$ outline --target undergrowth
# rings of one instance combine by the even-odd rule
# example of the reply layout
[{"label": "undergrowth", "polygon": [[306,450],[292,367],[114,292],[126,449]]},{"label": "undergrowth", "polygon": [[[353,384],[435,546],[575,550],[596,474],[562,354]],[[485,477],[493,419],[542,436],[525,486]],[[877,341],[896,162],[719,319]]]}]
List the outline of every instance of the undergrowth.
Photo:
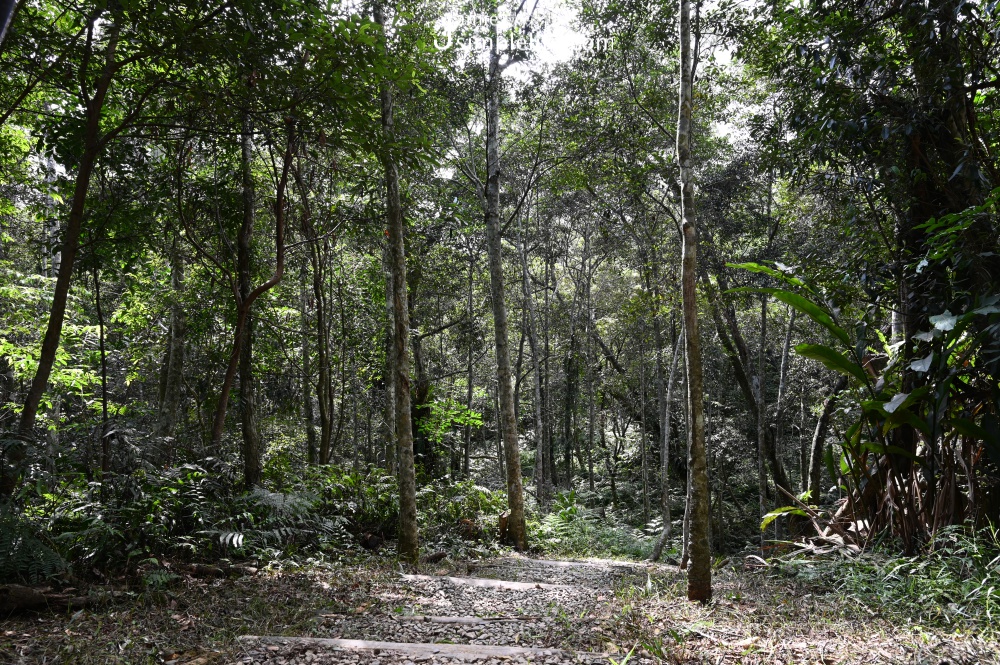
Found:
[{"label": "undergrowth", "polygon": [[989,527],[978,531],[958,526],[942,528],[924,553],[906,558],[884,547],[853,557],[822,558],[800,555],[775,560],[775,569],[808,585],[833,590],[845,600],[844,607],[857,607],[865,612],[896,616],[902,621],[910,621],[961,629],[966,627],[996,635],[1000,608],[1000,529]]},{"label": "undergrowth", "polygon": [[597,511],[586,507],[575,489],[557,495],[548,514],[535,515],[528,522],[530,541],[538,544],[543,551],[556,555],[567,556],[599,556],[638,559],[648,558],[655,540],[639,530],[610,515],[602,517]]}]

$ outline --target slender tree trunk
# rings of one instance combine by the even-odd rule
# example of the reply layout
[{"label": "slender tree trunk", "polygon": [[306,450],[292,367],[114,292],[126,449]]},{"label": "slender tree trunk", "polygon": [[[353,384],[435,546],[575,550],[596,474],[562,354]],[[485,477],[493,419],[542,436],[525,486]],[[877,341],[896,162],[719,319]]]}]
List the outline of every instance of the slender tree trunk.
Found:
[{"label": "slender tree trunk", "polygon": [[[382,82],[380,96],[383,137],[387,144],[383,150],[382,156],[386,187],[387,217],[392,278],[394,366],[395,404],[398,471],[400,506],[398,549],[399,557],[413,564],[417,563],[419,553],[418,530],[416,510],[416,486],[411,415],[408,348],[409,344],[409,324],[403,220],[396,163],[394,157],[393,95],[389,82]],[[384,29],[385,21],[381,2],[375,5],[375,21]]]},{"label": "slender tree trunk", "polygon": [[647,438],[646,417],[646,392],[645,369],[645,350],[644,341],[640,343],[639,371],[640,375],[640,435],[639,439],[640,447],[642,482],[642,493],[643,517],[644,523],[648,523],[650,509],[648,479]]},{"label": "slender tree trunk", "polygon": [[576,386],[576,365],[575,358],[576,332],[575,301],[571,311],[570,338],[564,361],[565,385],[563,416],[563,455],[566,467],[566,488],[573,488],[572,434],[572,417],[575,410]]},{"label": "slender tree trunk", "polygon": [[172,438],[175,434],[181,399],[181,390],[183,383],[186,330],[186,314],[180,300],[184,286],[184,263],[180,252],[178,235],[174,233],[169,256],[171,268],[172,297],[170,308],[170,320],[160,402],[156,431],[157,436]]},{"label": "slender tree trunk", "polygon": [[550,497],[549,484],[545,474],[543,411],[541,383],[542,379],[540,359],[540,351],[537,333],[537,320],[534,301],[530,283],[526,248],[523,237],[523,224],[520,224],[517,238],[522,270],[522,289],[527,311],[527,336],[529,341],[534,382],[534,407],[536,454],[534,477],[538,502],[543,508],[547,506]]},{"label": "slender tree trunk", "polygon": [[787,380],[790,352],[791,339],[797,314],[796,310],[790,308],[789,319],[783,344],[779,376],[779,383],[777,400],[776,404],[774,444],[775,449],[780,456],[783,423],[787,404],[788,381]]},{"label": "slender tree trunk", "polygon": [[544,356],[543,368],[544,376],[542,400],[544,405],[543,424],[545,445],[543,462],[547,467],[546,477],[553,487],[558,486],[558,478],[555,465],[554,442],[553,426],[551,421],[553,412],[552,405],[551,374],[549,358],[551,337],[550,332],[550,277],[553,272],[552,268],[551,249],[547,243],[546,248],[544,303],[543,332]]},{"label": "slender tree trunk", "polygon": [[[300,221],[302,235],[309,243],[309,259],[301,264],[299,277],[300,315],[300,333],[301,345],[303,418],[306,431],[307,447],[307,464],[314,465],[318,462],[318,451],[314,410],[312,400],[312,361],[310,348],[309,319],[310,304],[309,300],[308,275],[310,264],[314,270],[314,276],[320,273],[318,257],[319,249],[311,215],[310,194],[299,163],[293,170],[294,181],[299,192],[302,209]],[[314,288],[317,301],[322,294]],[[317,334],[317,339],[322,343],[323,337]]]},{"label": "slender tree trunk", "polygon": [[390,249],[387,245],[384,258],[386,277],[387,311],[387,323],[386,342],[384,414],[385,438],[387,470],[391,473],[396,474],[396,442],[395,431],[396,427],[395,404],[395,371],[393,362],[394,358],[394,314],[393,277],[391,267],[391,254]]},{"label": "slender tree trunk", "polygon": [[302,375],[301,379],[303,407],[303,418],[306,431],[307,443],[307,463],[314,466],[317,461],[317,441],[312,400],[312,373],[308,318],[307,264],[303,263],[300,272],[300,328]]},{"label": "slender tree trunk", "polygon": [[596,383],[595,376],[597,368],[596,352],[593,347],[593,338],[589,333],[594,327],[594,319],[590,286],[590,278],[588,274],[587,293],[587,302],[588,342],[587,354],[588,360],[588,433],[587,456],[589,487],[591,492],[595,492],[595,477],[593,457],[593,450],[595,434]]},{"label": "slender tree trunk", "polygon": [[662,442],[661,453],[661,507],[663,523],[663,529],[650,557],[650,561],[658,561],[662,554],[662,550],[670,538],[672,527],[671,511],[669,498],[670,486],[669,474],[671,411],[676,371],[681,350],[682,335],[678,336],[673,348],[671,364],[661,411]]},{"label": "slender tree trunk", "polygon": [[[757,422],[757,461],[758,483],[759,515],[762,519],[768,511],[767,500],[767,478],[765,462],[767,456],[766,449],[767,428],[766,417],[764,363],[766,340],[767,308],[767,296],[762,296],[760,306],[760,341],[758,353],[758,369],[755,384],[758,417]],[[763,551],[763,536],[760,544]]]},{"label": "slender tree trunk", "polygon": [[848,377],[840,376],[837,382],[824,402],[823,409],[818,419],[814,435],[812,440],[808,479],[808,488],[811,502],[818,502],[821,491],[821,473],[826,435],[829,424],[836,402],[838,394],[848,386]]},{"label": "slender tree trunk", "polygon": [[290,133],[277,185],[274,208],[276,261],[274,271],[269,279],[256,287],[244,298],[240,294],[238,287],[235,294],[237,302],[237,319],[233,335],[233,341],[228,364],[214,416],[211,436],[212,448],[218,448],[222,440],[230,392],[235,381],[242,354],[242,349],[247,330],[247,324],[251,308],[256,299],[278,284],[283,277],[285,252],[284,238],[285,230],[285,197],[294,148],[294,136]]},{"label": "slender tree trunk", "polygon": [[108,405],[107,364],[105,337],[105,322],[101,298],[99,269],[95,268],[93,274],[95,289],[95,302],[99,328],[99,350],[100,356],[101,390],[102,421],[101,428],[101,479],[103,480],[110,468],[110,459],[111,455],[109,430]]},{"label": "slender tree trunk", "polygon": [[[101,122],[105,100],[115,72],[115,58],[119,29],[116,23],[108,27],[111,32],[105,54],[107,66],[96,82],[93,95],[87,102],[85,110],[83,149],[77,171],[74,191],[62,244],[61,255],[47,326],[42,342],[37,369],[27,393],[18,428],[19,435],[25,439],[32,439],[38,410],[58,351],[69,291],[84,218],[86,198],[95,163],[102,149]],[[23,446],[14,446],[8,453],[8,464],[15,468],[23,461],[26,451]],[[5,478],[0,478],[0,497],[9,485],[12,491],[14,485]]]},{"label": "slender tree trunk", "polygon": [[[474,285],[475,257],[470,251],[466,312],[469,334],[466,372],[467,376],[466,407],[470,413],[472,409],[474,389],[474,354],[473,331],[474,311],[473,307]],[[462,466],[463,477],[468,479],[470,472],[470,460],[472,441],[472,423],[466,423],[465,428],[464,448]]]},{"label": "slender tree trunk", "polygon": [[[240,348],[239,369],[240,392],[239,406],[241,422],[243,467],[245,488],[249,488],[259,485],[261,478],[262,443],[257,424],[256,407],[256,385],[253,373],[253,346],[255,318],[248,309]],[[252,290],[252,247],[256,204],[252,170],[252,128],[250,116],[246,111],[243,115],[243,126],[241,138],[241,161],[243,202],[243,222],[237,241],[238,290],[241,302],[246,302]]]},{"label": "slender tree trunk", "polygon": [[519,551],[527,548],[523,494],[511,372],[507,316],[503,275],[499,201],[500,154],[499,143],[500,60],[496,23],[491,23],[491,52],[488,79],[487,104],[487,145],[486,224],[487,246],[489,257],[492,303],[494,319],[499,398],[503,432],[509,512],[508,532],[510,541]]},{"label": "slender tree trunk", "polygon": [[805,492],[808,488],[809,459],[808,459],[809,453],[805,437],[806,412],[804,404],[804,397],[800,392],[800,412],[799,435],[799,459],[800,491]]},{"label": "slender tree trunk", "polygon": [[682,253],[682,285],[685,337],[687,352],[687,385],[690,425],[688,436],[691,483],[691,516],[690,551],[691,565],[688,574],[688,600],[707,602],[711,599],[711,555],[709,537],[709,489],[704,430],[702,362],[698,326],[696,283],[697,278],[695,197],[691,150],[691,130],[693,110],[693,89],[694,63],[691,50],[690,0],[680,0],[680,67],[681,73],[677,144],[681,189],[683,246]]}]

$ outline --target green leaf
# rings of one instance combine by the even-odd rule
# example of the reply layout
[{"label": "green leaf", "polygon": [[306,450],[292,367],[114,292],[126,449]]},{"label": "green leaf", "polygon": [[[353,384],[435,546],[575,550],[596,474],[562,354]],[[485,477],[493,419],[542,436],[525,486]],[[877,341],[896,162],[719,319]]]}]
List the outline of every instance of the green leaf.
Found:
[{"label": "green leaf", "polygon": [[963,418],[954,418],[949,421],[952,427],[961,434],[965,436],[983,441],[989,440],[991,437],[989,432],[984,428],[974,423],[971,419]]},{"label": "green leaf", "polygon": [[806,512],[799,508],[794,506],[786,506],[784,507],[778,508],[766,514],[763,518],[760,525],[761,531],[765,531],[769,524],[782,515],[789,514],[804,516],[808,516]]},{"label": "green leaf", "polygon": [[958,320],[958,316],[952,315],[950,311],[946,310],[945,312],[939,315],[929,317],[929,322],[937,329],[943,331],[949,331],[954,328]]},{"label": "green leaf", "polygon": [[857,364],[849,360],[845,356],[830,348],[822,345],[808,344],[800,344],[795,347],[795,352],[804,357],[820,361],[828,368],[856,378],[864,384],[867,380],[864,370]]},{"label": "green leaf", "polygon": [[831,482],[836,483],[837,481],[837,477],[834,458],[833,457],[833,449],[831,445],[824,445],[824,462],[830,477]]},{"label": "green leaf", "polygon": [[728,292],[751,292],[766,293],[787,304],[803,314],[808,316],[827,329],[849,349],[852,345],[848,333],[836,323],[827,311],[806,298],[793,292],[781,289],[771,288],[742,287],[731,289]]},{"label": "green leaf", "polygon": [[792,285],[808,288],[804,282],[800,279],[789,275],[779,270],[760,264],[753,262],[745,263],[726,263],[727,267],[741,269],[757,273],[769,275]]}]

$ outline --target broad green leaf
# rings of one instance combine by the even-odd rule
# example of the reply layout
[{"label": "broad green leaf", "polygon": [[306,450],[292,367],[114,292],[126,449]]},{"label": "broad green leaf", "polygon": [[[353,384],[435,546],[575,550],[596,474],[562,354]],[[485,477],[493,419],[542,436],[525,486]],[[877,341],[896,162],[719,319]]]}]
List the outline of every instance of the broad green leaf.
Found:
[{"label": "broad green leaf", "polygon": [[971,419],[963,418],[954,418],[949,421],[952,427],[961,434],[974,439],[985,441],[991,438],[989,432],[984,428],[974,423]]},{"label": "broad green leaf", "polygon": [[917,372],[925,373],[929,371],[934,355],[932,351],[929,355],[922,359],[916,360],[910,363],[909,368]]},{"label": "broad green leaf", "polygon": [[947,309],[945,312],[939,315],[929,317],[929,322],[937,329],[943,331],[949,331],[954,328],[958,320],[958,316],[954,315]]},{"label": "broad green leaf", "polygon": [[889,402],[885,403],[884,408],[885,412],[890,413],[890,414],[896,411],[906,400],[910,393],[897,393]]},{"label": "broad green leaf", "polygon": [[739,287],[741,288],[730,289],[729,292],[756,292],[769,294],[800,312],[808,316],[827,329],[849,349],[852,345],[848,333],[835,322],[828,312],[810,300],[800,295],[786,290],[773,288]]},{"label": "broad green leaf", "polygon": [[828,368],[856,378],[864,384],[867,380],[866,374],[861,367],[833,349],[822,345],[808,344],[800,344],[795,347],[795,352],[804,357],[820,361]]},{"label": "broad green leaf", "polygon": [[741,269],[756,273],[768,275],[796,286],[804,287],[808,288],[804,282],[800,279],[789,275],[782,271],[786,268],[791,269],[780,263],[776,263],[778,270],[764,265],[753,262],[745,263],[726,263],[727,267]]},{"label": "broad green leaf", "polygon": [[787,506],[778,508],[766,514],[761,521],[761,531],[765,531],[769,524],[782,515],[789,514],[804,516],[808,516],[806,512],[800,508],[793,506]]}]

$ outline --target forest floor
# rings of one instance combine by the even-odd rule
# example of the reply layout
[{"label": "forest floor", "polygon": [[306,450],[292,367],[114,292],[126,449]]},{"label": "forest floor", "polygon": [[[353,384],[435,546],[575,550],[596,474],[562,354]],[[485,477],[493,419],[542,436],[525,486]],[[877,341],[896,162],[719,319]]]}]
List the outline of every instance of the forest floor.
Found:
[{"label": "forest floor", "polygon": [[432,665],[458,663],[626,663],[635,663],[784,663],[910,663],[923,665],[1000,663],[1000,644],[969,630],[946,629],[903,620],[889,607],[884,611],[733,560],[715,571],[713,602],[705,606],[685,600],[685,577],[674,566],[608,561],[547,562],[514,556],[477,562],[442,562],[405,576],[400,567],[375,558],[362,565],[269,569],[238,579],[206,579],[180,574],[165,589],[120,592],[102,606],[60,614],[24,614],[0,619],[0,663],[167,663],[171,665],[304,665],[311,664]]}]

